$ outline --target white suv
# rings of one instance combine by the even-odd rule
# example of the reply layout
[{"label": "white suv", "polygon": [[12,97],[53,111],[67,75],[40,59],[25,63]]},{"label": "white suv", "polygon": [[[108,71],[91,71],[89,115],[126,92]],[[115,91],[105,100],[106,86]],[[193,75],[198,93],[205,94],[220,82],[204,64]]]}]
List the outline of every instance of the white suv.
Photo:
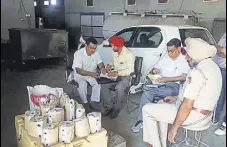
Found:
[{"label": "white suv", "polygon": [[[166,52],[167,48],[167,42],[173,38],[177,38],[181,40],[182,42],[183,47],[185,47],[184,40],[189,37],[194,38],[200,38],[206,41],[212,45],[216,43],[214,39],[210,33],[206,28],[191,26],[179,26],[157,25],[140,25],[138,26],[134,26],[126,28],[120,31],[113,35],[120,36],[125,39],[125,46],[129,48],[134,54],[136,56],[143,57],[142,78],[141,77],[142,82],[144,81],[146,76],[153,67],[156,64],[163,54],[168,53]],[[102,44],[98,45],[97,49],[99,52],[105,65],[109,63],[112,57],[112,53],[113,53],[112,49],[109,44],[108,39],[104,40]]]}]

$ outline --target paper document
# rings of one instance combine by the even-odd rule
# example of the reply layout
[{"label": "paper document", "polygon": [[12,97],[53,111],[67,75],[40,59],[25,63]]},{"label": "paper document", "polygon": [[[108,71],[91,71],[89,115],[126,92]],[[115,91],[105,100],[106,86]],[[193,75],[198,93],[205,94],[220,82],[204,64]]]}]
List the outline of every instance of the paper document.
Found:
[{"label": "paper document", "polygon": [[157,85],[162,85],[166,83],[160,83],[156,80],[151,79],[152,83],[152,84]]},{"label": "paper document", "polygon": [[146,76],[150,78],[148,79],[150,79],[152,83],[145,86],[150,87],[157,87],[161,85],[164,85],[166,83],[160,83],[156,80],[162,77],[160,76],[162,75],[156,74],[158,75],[149,74]]},{"label": "paper document", "polygon": [[106,74],[102,74],[101,72],[100,77],[105,78],[116,81],[116,80],[118,76],[112,77],[110,77]]}]

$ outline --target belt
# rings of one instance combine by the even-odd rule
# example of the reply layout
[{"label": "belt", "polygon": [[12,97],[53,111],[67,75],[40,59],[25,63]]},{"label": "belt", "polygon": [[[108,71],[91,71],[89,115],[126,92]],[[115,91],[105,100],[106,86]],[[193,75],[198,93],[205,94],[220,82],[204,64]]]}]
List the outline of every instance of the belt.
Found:
[{"label": "belt", "polygon": [[212,111],[208,110],[200,109],[193,107],[192,110],[194,110],[204,115],[207,115]]}]

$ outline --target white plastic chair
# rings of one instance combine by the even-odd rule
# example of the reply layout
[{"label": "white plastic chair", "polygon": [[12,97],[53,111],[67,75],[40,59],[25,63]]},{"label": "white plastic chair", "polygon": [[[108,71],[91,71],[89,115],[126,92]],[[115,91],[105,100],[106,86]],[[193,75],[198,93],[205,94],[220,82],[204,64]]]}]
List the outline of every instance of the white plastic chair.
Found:
[{"label": "white plastic chair", "polygon": [[[200,145],[201,144],[207,147],[211,147],[205,143],[201,141],[202,133],[204,131],[208,129],[212,126],[213,122],[211,118],[214,113],[215,112],[210,112],[210,113],[200,120],[197,121],[186,125],[184,125],[180,126],[184,129],[185,134],[185,138],[181,141],[179,143],[175,144],[175,147],[181,147],[180,144],[181,146],[184,142],[184,144],[189,147],[199,147]],[[193,130],[190,126],[194,125],[201,122],[206,119],[210,119],[207,124],[206,124],[203,126],[199,128],[193,128]],[[194,139],[197,141],[196,145],[191,144],[188,137],[189,137],[188,135],[188,131],[193,131],[194,135]],[[171,144],[170,147],[172,146]]]}]

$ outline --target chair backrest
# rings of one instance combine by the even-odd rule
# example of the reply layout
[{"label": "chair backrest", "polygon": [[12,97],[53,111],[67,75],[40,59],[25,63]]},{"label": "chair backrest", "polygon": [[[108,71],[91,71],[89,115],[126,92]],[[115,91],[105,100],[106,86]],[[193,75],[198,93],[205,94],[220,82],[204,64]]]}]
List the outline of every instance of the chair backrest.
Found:
[{"label": "chair backrest", "polygon": [[142,74],[141,72],[142,68],[143,58],[141,57],[137,57],[135,58],[134,69],[134,75],[136,75],[132,78],[131,85],[137,85],[141,82],[140,81]]},{"label": "chair backrest", "polygon": [[[214,111],[210,112],[210,113],[206,115],[202,118],[194,122],[188,123],[190,124],[181,125],[181,127],[182,127],[189,130],[196,131],[202,131],[208,129],[212,124],[212,118]],[[204,125],[200,127],[195,127],[196,125],[204,121],[207,123],[204,123]]]},{"label": "chair backrest", "polygon": [[72,67],[73,62],[74,58],[74,54],[76,50],[77,49],[72,49],[68,51],[66,55],[66,68],[67,76],[69,76],[70,72],[73,70]]}]

